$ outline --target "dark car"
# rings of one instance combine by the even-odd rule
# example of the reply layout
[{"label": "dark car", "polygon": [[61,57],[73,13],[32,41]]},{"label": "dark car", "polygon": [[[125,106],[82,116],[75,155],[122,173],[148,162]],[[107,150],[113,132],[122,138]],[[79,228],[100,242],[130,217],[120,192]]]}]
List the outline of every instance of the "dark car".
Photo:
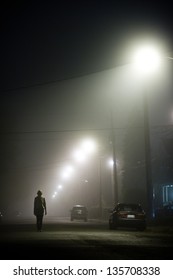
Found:
[{"label": "dark car", "polygon": [[76,220],[84,220],[86,223],[88,219],[88,212],[87,208],[83,205],[76,205],[74,206],[73,207],[71,211],[71,221]]},{"label": "dark car", "polygon": [[136,228],[140,230],[145,230],[146,228],[146,216],[145,212],[141,206],[140,204],[124,203],[118,203],[111,212],[109,218],[109,228],[112,229],[116,229],[119,227],[129,227]]}]

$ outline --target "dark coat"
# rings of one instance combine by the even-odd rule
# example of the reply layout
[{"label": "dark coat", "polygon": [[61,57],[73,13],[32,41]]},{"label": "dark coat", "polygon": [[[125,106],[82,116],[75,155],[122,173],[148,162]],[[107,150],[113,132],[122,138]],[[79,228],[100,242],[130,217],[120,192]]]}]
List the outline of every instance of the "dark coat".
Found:
[{"label": "dark coat", "polygon": [[34,203],[34,214],[35,216],[44,215],[44,211],[46,214],[46,201],[44,197],[37,196],[36,198],[35,196]]}]

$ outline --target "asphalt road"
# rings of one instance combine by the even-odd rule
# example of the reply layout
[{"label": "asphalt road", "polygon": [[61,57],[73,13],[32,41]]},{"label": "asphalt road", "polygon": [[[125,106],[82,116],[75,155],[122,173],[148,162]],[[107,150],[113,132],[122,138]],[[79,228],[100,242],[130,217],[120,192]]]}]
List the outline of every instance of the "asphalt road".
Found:
[{"label": "asphalt road", "polygon": [[146,230],[141,232],[134,229],[127,229],[109,230],[107,221],[89,220],[88,222],[78,221],[71,222],[69,219],[55,218],[46,217],[44,220],[43,232],[36,232],[35,219],[19,219],[15,221],[10,221],[0,224],[0,237],[1,259],[8,260],[20,260],[22,259],[27,260],[31,259],[42,260],[74,260],[78,259],[95,260],[112,260],[117,259],[121,260],[125,259],[128,260],[130,259],[157,260],[173,259],[172,250],[173,252],[173,226],[168,225],[160,226],[148,226]]}]

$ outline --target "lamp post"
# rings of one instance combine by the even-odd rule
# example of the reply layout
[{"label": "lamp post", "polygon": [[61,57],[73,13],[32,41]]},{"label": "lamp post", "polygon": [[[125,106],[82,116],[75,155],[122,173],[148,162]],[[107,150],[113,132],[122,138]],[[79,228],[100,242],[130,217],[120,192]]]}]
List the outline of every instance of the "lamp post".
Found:
[{"label": "lamp post", "polygon": [[147,91],[145,92],[143,92],[143,114],[144,132],[144,141],[145,149],[144,147],[145,159],[145,163],[146,181],[147,201],[147,209],[148,207],[147,215],[149,220],[151,220],[153,217],[153,193],[152,174],[151,156],[150,139],[150,132],[149,115],[148,100]]},{"label": "lamp post", "polygon": [[99,157],[98,158],[98,172],[99,186],[99,218],[102,219],[102,189],[101,174],[101,159],[103,158]]},{"label": "lamp post", "polygon": [[112,145],[113,161],[113,188],[114,202],[115,206],[118,202],[118,184],[117,173],[116,156],[115,140],[115,136],[113,122],[113,118],[112,107],[111,109],[111,141]]},{"label": "lamp post", "polygon": [[[87,159],[89,155],[93,155],[92,154],[96,149],[96,145],[95,141],[92,140],[92,139],[86,138],[88,139],[84,139],[80,144],[80,148],[79,149],[75,151],[73,155],[74,155],[76,161],[80,163],[84,163]],[[79,191],[81,194],[81,201],[83,197],[84,200],[84,195],[82,195],[83,192],[81,188],[81,184],[82,180],[80,176],[79,174]],[[89,181],[87,180],[86,180],[85,183]]]},{"label": "lamp post", "polygon": [[[147,90],[143,92],[143,110],[144,130],[144,134],[145,156],[145,162],[146,180],[147,202],[147,216],[150,221],[153,217],[154,211],[153,198],[153,194],[152,173],[151,156],[150,133],[149,112],[148,98],[148,94]],[[155,71],[159,67],[161,62],[161,58],[160,54],[157,49],[152,46],[146,45],[148,46],[142,46],[142,48],[139,48],[134,58],[135,66],[137,66],[137,69],[141,71],[142,69],[142,75],[150,74]],[[164,57],[164,59],[167,59],[172,60],[173,58],[171,57]]]},{"label": "lamp post", "polygon": [[[145,90],[142,97],[143,99],[143,114],[144,136],[144,143],[145,165],[146,181],[147,203],[147,216],[150,221],[153,217],[153,194],[152,173],[151,157],[150,138],[150,130],[149,115],[148,96],[148,92],[149,91]],[[155,48],[151,45],[142,45],[134,54],[133,58],[135,67],[139,74],[142,74],[142,79],[143,77],[145,81],[146,76],[151,75],[158,67],[160,63],[160,55],[156,48]]]}]

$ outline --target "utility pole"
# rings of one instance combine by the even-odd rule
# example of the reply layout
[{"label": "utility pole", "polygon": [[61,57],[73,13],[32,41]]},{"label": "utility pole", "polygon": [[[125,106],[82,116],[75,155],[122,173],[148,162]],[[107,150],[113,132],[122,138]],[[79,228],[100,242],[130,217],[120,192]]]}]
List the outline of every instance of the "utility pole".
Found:
[{"label": "utility pole", "polygon": [[102,189],[101,174],[101,157],[99,154],[98,159],[98,172],[99,186],[99,218],[102,219]]},{"label": "utility pole", "polygon": [[150,140],[150,132],[149,119],[148,100],[147,92],[144,92],[143,95],[144,122],[144,132],[145,150],[145,163],[146,177],[146,181],[147,199],[147,206],[148,218],[151,219],[153,218],[153,194],[152,175],[151,157]]},{"label": "utility pole", "polygon": [[116,156],[115,139],[115,135],[113,122],[113,118],[112,109],[111,112],[111,139],[112,145],[113,161],[113,183],[114,199],[114,204],[117,204],[118,202],[118,182],[117,173]]}]

